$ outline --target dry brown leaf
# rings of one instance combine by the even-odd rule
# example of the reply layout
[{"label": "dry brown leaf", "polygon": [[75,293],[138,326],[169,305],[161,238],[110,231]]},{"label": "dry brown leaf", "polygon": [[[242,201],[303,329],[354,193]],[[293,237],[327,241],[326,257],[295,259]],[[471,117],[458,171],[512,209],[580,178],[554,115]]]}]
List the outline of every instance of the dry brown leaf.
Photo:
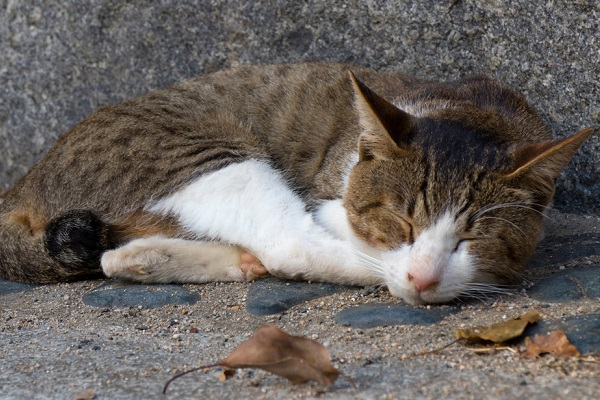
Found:
[{"label": "dry brown leaf", "polygon": [[526,327],[530,324],[538,322],[542,317],[534,310],[519,317],[500,323],[495,324],[488,326],[481,326],[473,328],[461,329],[455,329],[456,339],[465,339],[471,342],[490,341],[496,343],[502,343],[518,337],[522,335]]},{"label": "dry brown leaf", "polygon": [[576,347],[571,343],[569,341],[564,331],[560,330],[555,330],[546,335],[535,334],[533,338],[525,338],[526,351],[522,355],[527,358],[535,358],[544,353],[549,353],[561,357],[572,357],[580,356],[580,353]]},{"label": "dry brown leaf", "polygon": [[316,341],[298,336],[290,335],[273,325],[260,325],[252,336],[238,347],[227,357],[219,363],[199,367],[179,374],[169,380],[163,389],[164,394],[172,381],[188,373],[207,368],[221,366],[234,369],[243,368],[258,368],[286,378],[294,384],[298,384],[313,380],[328,388],[341,373],[332,365],[328,350]]},{"label": "dry brown leaf", "polygon": [[322,345],[316,341],[298,336],[289,335],[274,325],[260,325],[249,340],[244,342],[219,364],[231,368],[259,368],[286,378],[295,384],[302,383],[313,380],[326,387],[330,386],[341,373],[331,363],[328,350]]}]

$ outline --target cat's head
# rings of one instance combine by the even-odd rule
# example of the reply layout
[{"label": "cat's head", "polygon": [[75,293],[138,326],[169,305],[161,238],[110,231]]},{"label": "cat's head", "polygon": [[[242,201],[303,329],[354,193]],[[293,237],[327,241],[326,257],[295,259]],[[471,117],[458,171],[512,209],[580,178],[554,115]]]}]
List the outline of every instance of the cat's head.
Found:
[{"label": "cat's head", "polygon": [[[495,112],[467,104],[419,116],[410,115],[376,94],[351,74],[356,91],[356,105],[362,129],[358,146],[359,160],[350,173],[344,203],[349,224],[361,244],[379,260],[371,267],[381,274],[392,295],[402,298],[412,304],[444,302],[459,296],[485,294],[495,290],[493,285],[511,284],[518,280],[541,235],[544,210],[553,197],[556,179],[578,148],[592,133],[591,128],[568,138],[520,144],[507,132],[514,120],[500,116]],[[526,123],[517,129],[528,129]]]}]

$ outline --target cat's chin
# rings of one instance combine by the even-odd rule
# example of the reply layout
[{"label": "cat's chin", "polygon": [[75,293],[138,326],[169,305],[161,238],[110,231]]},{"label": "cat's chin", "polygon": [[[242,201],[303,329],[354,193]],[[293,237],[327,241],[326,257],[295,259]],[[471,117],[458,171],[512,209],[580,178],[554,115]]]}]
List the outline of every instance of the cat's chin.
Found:
[{"label": "cat's chin", "polygon": [[444,283],[434,289],[418,292],[410,282],[398,282],[399,276],[395,274],[388,277],[387,287],[391,295],[401,299],[412,305],[418,305],[450,302],[461,294],[451,290],[443,290]]},{"label": "cat's chin", "polygon": [[392,286],[388,286],[391,295],[397,298],[399,298],[410,304],[415,306],[420,305],[439,303],[446,303],[451,301],[458,297],[459,293],[452,293],[444,294],[429,292],[418,293],[417,291],[413,290],[409,290],[400,288],[396,288]]}]

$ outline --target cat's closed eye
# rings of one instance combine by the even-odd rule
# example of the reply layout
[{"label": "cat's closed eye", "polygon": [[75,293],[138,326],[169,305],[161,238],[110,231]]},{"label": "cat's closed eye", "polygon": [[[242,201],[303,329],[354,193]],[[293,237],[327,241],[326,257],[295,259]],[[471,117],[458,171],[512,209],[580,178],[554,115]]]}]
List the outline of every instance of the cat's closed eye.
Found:
[{"label": "cat's closed eye", "polygon": [[361,214],[366,212],[372,209],[380,208],[384,206],[386,204],[382,201],[377,200],[379,201],[374,201],[369,203],[365,205],[360,206],[356,208],[357,213]]},{"label": "cat's closed eye", "polygon": [[[408,232],[407,241],[408,244],[413,244],[415,240],[415,234],[413,226],[413,224],[411,223],[406,219],[402,217],[399,218],[406,224],[405,229]],[[408,228],[407,230],[406,228],[407,226]]]}]

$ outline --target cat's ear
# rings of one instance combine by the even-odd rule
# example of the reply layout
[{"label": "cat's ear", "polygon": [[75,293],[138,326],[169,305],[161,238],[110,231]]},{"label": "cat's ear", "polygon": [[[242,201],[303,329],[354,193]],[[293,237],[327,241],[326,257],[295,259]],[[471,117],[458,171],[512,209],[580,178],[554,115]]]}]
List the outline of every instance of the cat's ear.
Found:
[{"label": "cat's ear", "polygon": [[537,143],[523,145],[516,148],[513,155],[513,171],[507,174],[505,177],[511,181],[525,181],[530,185],[536,186],[544,191],[548,193],[553,193],[555,181],[584,141],[590,137],[594,130],[593,128],[588,128],[570,137]]},{"label": "cat's ear", "polygon": [[409,115],[378,95],[357,78],[350,70],[349,74],[355,90],[355,106],[357,110],[362,131],[358,145],[359,159],[362,161],[375,158],[380,159],[390,159],[406,148],[411,138],[413,118]]}]

